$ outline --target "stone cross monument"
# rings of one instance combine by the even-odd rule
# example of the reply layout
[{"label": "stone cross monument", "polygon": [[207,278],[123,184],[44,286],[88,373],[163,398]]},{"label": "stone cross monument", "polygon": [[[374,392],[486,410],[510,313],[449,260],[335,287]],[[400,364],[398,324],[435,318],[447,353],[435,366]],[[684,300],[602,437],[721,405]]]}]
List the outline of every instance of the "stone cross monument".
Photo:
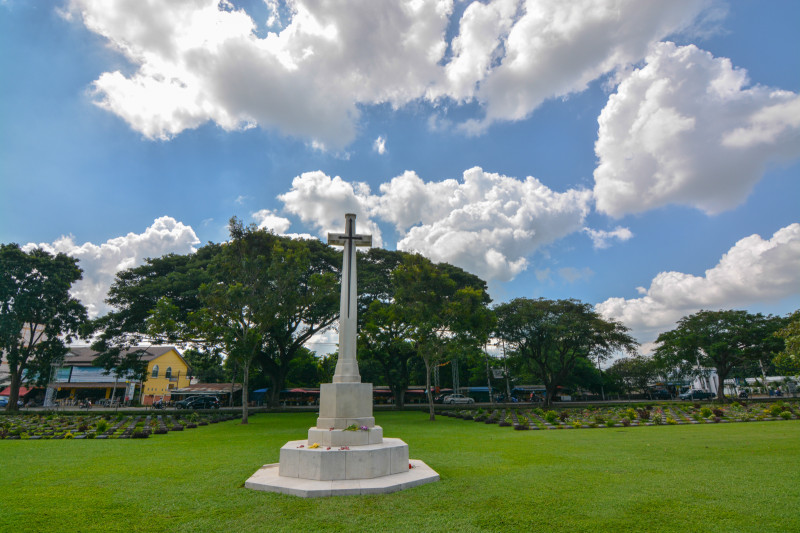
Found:
[{"label": "stone cross monument", "polygon": [[399,438],[383,438],[382,427],[374,425],[372,383],[361,383],[356,355],[357,297],[357,280],[355,246],[371,246],[371,236],[357,234],[355,230],[355,214],[346,214],[345,219],[345,232],[341,234],[329,234],[329,244],[344,246],[339,328],[339,355],[332,383],[322,384],[320,388],[320,410],[315,427],[308,428],[308,440],[290,441],[280,449],[280,463],[264,465],[244,484],[248,488],[296,495],[303,497],[385,493],[397,491],[438,480],[440,476],[422,461],[409,459],[408,445]]},{"label": "stone cross monument", "polygon": [[339,349],[337,363],[332,383],[357,383],[361,381],[356,358],[357,294],[357,276],[355,246],[371,246],[372,240],[370,235],[359,235],[355,233],[355,214],[345,214],[345,233],[339,234],[328,233],[328,244],[344,246],[343,255],[339,331]]}]

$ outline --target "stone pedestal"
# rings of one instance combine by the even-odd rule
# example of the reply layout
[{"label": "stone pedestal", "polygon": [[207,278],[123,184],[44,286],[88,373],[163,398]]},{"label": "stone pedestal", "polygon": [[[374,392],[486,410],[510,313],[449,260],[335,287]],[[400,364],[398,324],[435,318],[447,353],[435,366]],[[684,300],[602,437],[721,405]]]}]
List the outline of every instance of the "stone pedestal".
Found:
[{"label": "stone pedestal", "polygon": [[320,411],[316,426],[317,428],[326,430],[332,428],[342,430],[352,425],[359,426],[374,427],[372,387],[372,383],[329,383],[320,385]]}]

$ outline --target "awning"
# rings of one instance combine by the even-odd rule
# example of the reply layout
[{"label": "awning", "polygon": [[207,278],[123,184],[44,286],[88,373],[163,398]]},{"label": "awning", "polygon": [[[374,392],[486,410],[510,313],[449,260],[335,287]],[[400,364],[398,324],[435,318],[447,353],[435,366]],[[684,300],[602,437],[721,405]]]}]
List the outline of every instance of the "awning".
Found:
[{"label": "awning", "polygon": [[[26,395],[31,391],[34,389],[22,386],[19,389],[19,397],[22,397]],[[0,396],[10,396],[11,387],[7,387],[1,391],[0,392]]]}]

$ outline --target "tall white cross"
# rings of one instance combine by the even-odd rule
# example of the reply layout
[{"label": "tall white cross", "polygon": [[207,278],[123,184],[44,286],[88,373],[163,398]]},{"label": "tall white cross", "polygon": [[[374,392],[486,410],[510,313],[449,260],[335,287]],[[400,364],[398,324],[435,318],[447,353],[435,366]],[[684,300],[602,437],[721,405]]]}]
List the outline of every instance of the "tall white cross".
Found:
[{"label": "tall white cross", "polygon": [[340,309],[339,330],[339,354],[333,379],[334,383],[361,382],[358,368],[356,356],[357,298],[357,282],[355,246],[371,246],[372,242],[371,235],[360,235],[355,233],[355,214],[345,214],[345,233],[338,234],[328,233],[328,245],[344,245],[343,258]]}]

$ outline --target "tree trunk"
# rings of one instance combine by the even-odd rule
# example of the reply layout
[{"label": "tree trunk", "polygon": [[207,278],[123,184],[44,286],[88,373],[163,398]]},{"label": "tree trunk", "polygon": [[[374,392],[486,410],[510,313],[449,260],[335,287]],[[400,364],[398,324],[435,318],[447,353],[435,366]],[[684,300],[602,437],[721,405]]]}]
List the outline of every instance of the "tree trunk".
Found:
[{"label": "tree trunk", "polygon": [[431,365],[428,357],[423,358],[425,364],[426,370],[426,389],[428,398],[429,410],[429,420],[435,421],[435,416],[433,399],[433,395],[431,389]]},{"label": "tree trunk", "polygon": [[19,396],[19,390],[21,383],[21,378],[22,370],[17,372],[11,372],[10,392],[8,404],[6,408],[7,412],[18,412],[19,410],[18,402]]},{"label": "tree trunk", "polygon": [[724,404],[726,399],[725,396],[724,386],[724,382],[727,377],[728,372],[721,373],[719,368],[717,368],[717,373],[719,381],[718,385],[717,398],[719,402]]},{"label": "tree trunk", "polygon": [[394,399],[394,409],[398,410],[402,410],[404,406],[404,401],[405,387],[396,386],[392,386],[391,389]]},{"label": "tree trunk", "polygon": [[544,404],[549,408],[552,404],[553,398],[556,387],[551,384],[546,384],[545,387],[546,388]]},{"label": "tree trunk", "polygon": [[248,397],[249,375],[250,362],[248,361],[243,364],[243,377],[242,400],[242,424],[248,424]]}]

